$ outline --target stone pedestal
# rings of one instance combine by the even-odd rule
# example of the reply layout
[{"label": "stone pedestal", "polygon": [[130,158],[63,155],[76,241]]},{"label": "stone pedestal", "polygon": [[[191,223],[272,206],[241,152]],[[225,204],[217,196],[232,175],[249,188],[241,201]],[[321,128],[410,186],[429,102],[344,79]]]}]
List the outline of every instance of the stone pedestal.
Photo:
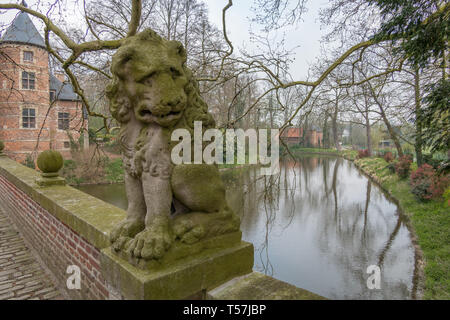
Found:
[{"label": "stone pedestal", "polygon": [[58,176],[54,177],[46,177],[42,176],[38,178],[35,180],[36,184],[42,187],[48,186],[59,185],[65,185],[66,183],[65,179],[61,177]]},{"label": "stone pedestal", "polygon": [[35,180],[36,184],[42,187],[52,186],[57,185],[65,185],[65,179],[59,176],[59,171],[63,166],[63,159],[62,155],[58,152],[53,150],[47,150],[38,155],[37,161],[37,165],[42,172],[40,177]]},{"label": "stone pedestal", "polygon": [[[192,245],[175,244],[171,255],[170,250],[165,261],[149,263],[141,261],[127,261],[126,257],[117,255],[110,247],[102,250],[101,267],[108,283],[114,288],[116,292],[120,292],[123,299],[151,299],[185,299],[210,290],[232,279],[252,272],[253,262],[253,245],[246,242],[240,241],[240,232],[220,236],[215,239],[207,239],[208,243],[202,242]],[[218,247],[213,244],[220,244],[233,242],[232,246],[226,247],[222,246]],[[233,241],[238,236],[239,242]],[[182,254],[183,250],[187,254]]]}]

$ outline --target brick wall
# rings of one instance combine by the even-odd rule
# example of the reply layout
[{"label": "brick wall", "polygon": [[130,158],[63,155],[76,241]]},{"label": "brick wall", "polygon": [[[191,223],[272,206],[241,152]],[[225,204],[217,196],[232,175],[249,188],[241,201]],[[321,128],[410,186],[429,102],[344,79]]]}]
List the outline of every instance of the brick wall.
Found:
[{"label": "brick wall", "polygon": [[[113,298],[101,273],[100,262],[100,251],[68,226],[60,221],[0,174],[0,204],[3,208],[19,227],[23,235],[40,255],[59,282],[61,289],[65,289],[69,296],[76,299],[106,299]],[[81,290],[67,290],[66,285],[67,278],[71,275],[65,273],[69,265],[76,265],[80,267],[81,273]]]},{"label": "brick wall", "polygon": [[[46,50],[32,45],[1,43],[0,48],[2,53],[0,59],[0,140],[5,141],[5,153],[19,162],[25,160],[27,154],[31,154],[34,150],[41,151],[51,149],[58,150],[67,158],[71,158],[70,149],[63,144],[70,141],[66,131],[58,129],[58,112],[68,112],[70,116],[69,129],[76,142],[80,136],[79,132],[84,125],[82,114],[81,101],[57,101],[50,107],[48,54]],[[23,128],[22,121],[22,108],[34,108],[36,113],[36,123],[35,128]],[[36,77],[35,89],[22,89],[21,71],[34,72]],[[23,61],[23,51],[32,51],[34,56],[32,62]]]}]

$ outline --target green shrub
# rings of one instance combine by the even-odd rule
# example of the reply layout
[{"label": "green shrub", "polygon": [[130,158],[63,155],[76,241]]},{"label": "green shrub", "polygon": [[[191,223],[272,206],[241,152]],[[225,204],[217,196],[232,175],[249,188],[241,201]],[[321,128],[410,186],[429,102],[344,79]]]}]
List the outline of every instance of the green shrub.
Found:
[{"label": "green shrub", "polygon": [[107,157],[105,169],[106,174],[106,178],[109,182],[116,183],[120,183],[124,181],[124,174],[123,163],[121,158],[113,159],[115,160],[109,160]]},{"label": "green shrub", "polygon": [[432,180],[435,175],[435,170],[429,164],[424,164],[411,174],[410,180],[411,188],[412,186],[411,192],[421,201],[425,201],[431,199],[433,195],[430,189],[431,189]]},{"label": "green shrub", "polygon": [[448,204],[446,205],[450,206],[450,187],[447,187],[447,188],[444,193],[443,195],[444,201]]},{"label": "green shrub", "polygon": [[432,182],[430,188],[431,194],[432,192],[432,197],[436,199],[441,197],[450,184],[450,175],[439,175],[438,173],[433,177]]},{"label": "green shrub", "polygon": [[64,164],[61,173],[62,176],[66,179],[67,183],[72,184],[79,185],[82,181],[83,179],[78,178],[76,172],[77,167],[77,163],[73,160],[69,159],[65,160],[64,159]]},{"label": "green shrub", "polygon": [[398,176],[402,179],[404,179],[408,177],[411,169],[412,158],[408,155],[407,155],[400,157],[397,163],[396,164],[396,172]]},{"label": "green shrub", "polygon": [[393,174],[396,172],[396,163],[392,162],[390,163],[385,167],[389,170],[389,171],[392,175]]},{"label": "green shrub", "polygon": [[34,160],[30,154],[27,154],[26,159],[21,163],[24,165],[30,168],[35,169],[36,169],[35,163]]},{"label": "green shrub", "polygon": [[439,167],[442,161],[443,160],[433,158],[433,155],[431,154],[423,154],[423,162],[430,165],[431,166],[436,169]]},{"label": "green shrub", "polygon": [[423,201],[440,198],[444,193],[445,190],[449,185],[450,180],[448,175],[439,175],[435,169],[431,166],[427,164],[424,164],[411,174],[410,183],[412,187],[412,192],[419,200]]}]

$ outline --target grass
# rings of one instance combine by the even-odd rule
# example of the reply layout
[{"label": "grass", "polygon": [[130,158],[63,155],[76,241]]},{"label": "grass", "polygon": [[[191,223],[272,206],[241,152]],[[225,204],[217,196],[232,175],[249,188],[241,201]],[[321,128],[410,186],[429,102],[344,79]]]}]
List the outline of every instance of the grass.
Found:
[{"label": "grass", "polygon": [[384,159],[378,158],[365,158],[354,161],[366,172],[375,177],[382,186],[385,189],[397,200],[405,214],[409,217],[414,230],[417,236],[419,244],[423,252],[426,264],[424,269],[425,277],[424,299],[450,299],[450,207],[446,201],[434,201],[422,202],[418,201],[412,193],[409,184],[409,179],[400,180],[396,174],[391,174],[386,167],[387,163]]}]

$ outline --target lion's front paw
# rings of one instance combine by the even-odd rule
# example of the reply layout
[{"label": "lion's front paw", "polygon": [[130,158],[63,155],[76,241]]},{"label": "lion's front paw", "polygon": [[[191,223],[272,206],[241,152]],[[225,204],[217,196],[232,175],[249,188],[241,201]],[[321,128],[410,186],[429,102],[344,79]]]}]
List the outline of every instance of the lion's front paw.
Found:
[{"label": "lion's front paw", "polygon": [[132,238],[146,227],[143,220],[126,219],[116,226],[114,228],[111,232],[110,237],[111,243],[116,244],[120,243],[120,245],[115,245],[115,250],[120,250],[120,249],[124,243],[124,239],[128,238]]},{"label": "lion's front paw", "polygon": [[130,244],[127,250],[130,254],[138,258],[142,258],[146,260],[155,259],[159,259],[163,257],[165,253],[171,246],[174,240],[172,234],[169,229],[168,225],[151,225],[143,231],[136,235]]}]

